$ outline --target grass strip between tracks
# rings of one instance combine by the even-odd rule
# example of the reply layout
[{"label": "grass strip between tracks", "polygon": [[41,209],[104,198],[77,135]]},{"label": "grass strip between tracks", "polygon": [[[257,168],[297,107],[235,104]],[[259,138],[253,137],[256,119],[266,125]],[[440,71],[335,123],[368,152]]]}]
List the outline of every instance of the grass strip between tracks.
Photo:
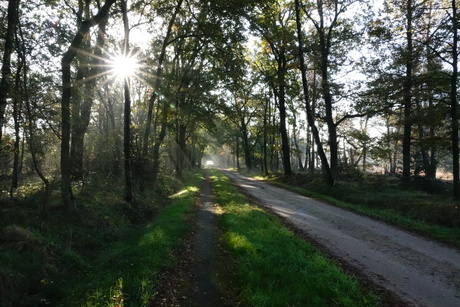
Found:
[{"label": "grass strip between tracks", "polygon": [[357,279],[346,274],[337,264],[321,255],[313,246],[297,236],[283,225],[278,218],[251,204],[226,177],[217,171],[212,170],[216,201],[223,211],[220,222],[225,245],[233,256],[236,273],[235,279],[239,287],[241,305],[246,306],[374,306],[379,302],[377,296],[364,290]]}]

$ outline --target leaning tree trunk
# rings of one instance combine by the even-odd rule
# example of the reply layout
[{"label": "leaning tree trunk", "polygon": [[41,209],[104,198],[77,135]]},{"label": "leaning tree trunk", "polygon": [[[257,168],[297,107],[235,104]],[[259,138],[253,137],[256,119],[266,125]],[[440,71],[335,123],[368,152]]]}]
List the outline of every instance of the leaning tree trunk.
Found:
[{"label": "leaning tree trunk", "polygon": [[70,103],[72,95],[71,74],[71,66],[72,62],[78,53],[79,48],[84,38],[88,33],[92,27],[96,25],[107,16],[111,7],[117,0],[107,0],[96,15],[89,19],[82,22],[68,49],[64,54],[61,62],[62,78],[61,120],[61,195],[65,206],[71,211],[75,211],[74,197],[71,186],[71,180],[70,176],[71,172],[70,147],[71,124],[70,123]]}]

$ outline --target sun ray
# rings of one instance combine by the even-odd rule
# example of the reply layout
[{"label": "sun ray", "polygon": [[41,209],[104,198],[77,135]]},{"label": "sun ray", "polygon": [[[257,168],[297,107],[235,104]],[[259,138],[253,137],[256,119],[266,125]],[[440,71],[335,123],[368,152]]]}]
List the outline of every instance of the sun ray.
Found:
[{"label": "sun ray", "polygon": [[128,54],[124,55],[122,51],[111,52],[106,48],[101,48],[102,55],[96,55],[84,50],[79,50],[80,54],[85,55],[98,61],[91,63],[82,64],[83,67],[98,68],[97,70],[90,69],[94,74],[85,78],[80,83],[85,82],[103,77],[105,77],[103,84],[110,82],[121,82],[127,79],[135,80],[148,86],[152,86],[152,81],[159,77],[153,73],[157,67],[154,65],[145,65],[146,59],[141,56],[141,52],[135,52],[133,48]]},{"label": "sun ray", "polygon": [[110,72],[119,78],[122,79],[130,78],[136,75],[140,67],[138,60],[134,57],[129,55],[117,55],[111,59],[111,67]]}]

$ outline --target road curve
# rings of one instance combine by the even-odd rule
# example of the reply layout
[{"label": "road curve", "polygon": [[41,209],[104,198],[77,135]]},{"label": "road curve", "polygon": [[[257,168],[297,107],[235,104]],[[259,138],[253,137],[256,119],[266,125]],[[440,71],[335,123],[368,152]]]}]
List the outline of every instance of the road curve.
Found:
[{"label": "road curve", "polygon": [[460,252],[440,244],[409,233],[389,225],[315,200],[230,171],[221,171],[258,202],[291,223],[302,232],[312,239],[329,253],[360,272],[377,285],[392,292],[403,301],[405,306],[418,306],[451,307],[460,306]]}]

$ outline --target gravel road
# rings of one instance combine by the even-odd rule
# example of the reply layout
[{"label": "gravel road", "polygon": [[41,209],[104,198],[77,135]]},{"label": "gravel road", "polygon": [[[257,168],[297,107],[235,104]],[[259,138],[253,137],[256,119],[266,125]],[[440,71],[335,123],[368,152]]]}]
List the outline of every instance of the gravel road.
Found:
[{"label": "gravel road", "polygon": [[405,306],[428,306],[439,307],[460,306],[460,252],[443,245],[406,232],[384,223],[305,197],[241,175],[235,172],[221,171],[259,203],[280,216],[317,243],[325,251],[360,273],[376,285],[389,291],[401,299]]}]

